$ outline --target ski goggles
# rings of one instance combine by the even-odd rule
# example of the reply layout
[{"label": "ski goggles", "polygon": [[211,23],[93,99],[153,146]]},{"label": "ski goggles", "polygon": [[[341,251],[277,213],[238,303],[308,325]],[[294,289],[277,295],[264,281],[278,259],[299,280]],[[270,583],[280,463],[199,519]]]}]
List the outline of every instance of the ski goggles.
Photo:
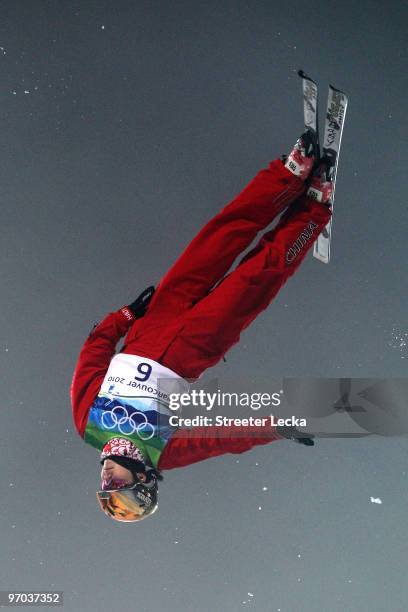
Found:
[{"label": "ski goggles", "polygon": [[137,484],[130,488],[124,488],[116,490],[101,490],[96,493],[99,505],[103,512],[112,518],[118,521],[131,522],[142,520],[146,515],[151,514],[157,509],[157,504],[140,490]]}]

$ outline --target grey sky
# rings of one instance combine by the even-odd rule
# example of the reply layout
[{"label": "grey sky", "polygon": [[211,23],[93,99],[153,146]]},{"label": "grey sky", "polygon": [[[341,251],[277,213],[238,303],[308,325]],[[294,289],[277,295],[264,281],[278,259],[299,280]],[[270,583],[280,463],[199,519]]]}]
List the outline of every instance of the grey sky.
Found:
[{"label": "grey sky", "polygon": [[227,456],[167,473],[160,489],[160,509],[154,518],[134,527],[110,522],[97,510],[98,453],[80,439],[72,426],[69,387],[78,353],[95,321],[133,300],[146,285],[156,284],[196,232],[270,160],[290,150],[302,129],[301,83],[295,72],[301,67],[319,82],[322,110],[329,81],[349,95],[336,194],[331,264],[326,266],[309,257],[266,312],[259,317],[211,374],[264,381],[285,376],[407,376],[406,248],[407,222],[405,146],[406,135],[406,8],[402,2],[205,2],[75,1],[3,2],[0,10],[2,254],[1,369],[3,411],[0,589],[57,589],[65,591],[65,611],[134,608],[146,612],[266,610],[286,612],[406,611],[407,489],[407,438],[374,437],[358,440],[320,440],[312,450],[284,441],[238,456]]}]

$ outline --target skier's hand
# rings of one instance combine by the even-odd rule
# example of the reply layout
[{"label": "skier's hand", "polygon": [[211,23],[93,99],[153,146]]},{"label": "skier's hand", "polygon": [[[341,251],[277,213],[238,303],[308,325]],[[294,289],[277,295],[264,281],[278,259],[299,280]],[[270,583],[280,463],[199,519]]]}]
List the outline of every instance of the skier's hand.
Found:
[{"label": "skier's hand", "polygon": [[150,286],[142,292],[132,303],[127,306],[132,312],[137,319],[143,317],[146,312],[151,299],[155,291],[155,286]]},{"label": "skier's hand", "polygon": [[307,446],[314,446],[314,439],[313,441],[314,436],[311,434],[305,434],[296,429],[296,427],[282,426],[277,426],[277,433],[282,436],[286,438]]},{"label": "skier's hand", "polygon": [[296,442],[308,446],[314,446],[315,444],[314,440],[310,437],[305,438],[303,437],[299,438],[295,438]]}]

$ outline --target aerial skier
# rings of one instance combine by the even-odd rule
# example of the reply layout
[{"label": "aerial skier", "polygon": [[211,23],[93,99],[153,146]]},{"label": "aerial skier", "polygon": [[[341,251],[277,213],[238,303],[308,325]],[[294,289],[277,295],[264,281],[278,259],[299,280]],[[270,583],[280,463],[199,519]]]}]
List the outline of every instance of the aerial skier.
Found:
[{"label": "aerial skier", "polygon": [[[169,411],[165,399],[171,390],[184,390],[208,368],[215,365],[239,339],[242,331],[267,307],[290,276],[297,270],[316,239],[331,219],[330,197],[333,190],[328,157],[320,157],[316,134],[308,129],[299,139],[289,155],[273,161],[256,175],[246,188],[205,225],[158,284],[145,290],[135,302],[111,313],[92,330],[81,351],[71,385],[71,399],[76,429],[83,440],[100,450],[101,484],[97,496],[101,509],[113,520],[129,522],[138,521],[154,513],[157,508],[158,481],[162,479],[161,471],[187,465],[226,453],[242,453],[258,445],[288,438],[307,445],[314,445],[311,437],[290,428],[268,427],[246,429],[241,427],[195,427],[193,436],[189,429],[167,427]],[[268,225],[283,212],[275,228],[263,234],[257,245],[228,273],[235,260]],[[125,335],[123,348],[116,355],[116,344]],[[166,381],[168,394],[160,393],[162,379]]]}]

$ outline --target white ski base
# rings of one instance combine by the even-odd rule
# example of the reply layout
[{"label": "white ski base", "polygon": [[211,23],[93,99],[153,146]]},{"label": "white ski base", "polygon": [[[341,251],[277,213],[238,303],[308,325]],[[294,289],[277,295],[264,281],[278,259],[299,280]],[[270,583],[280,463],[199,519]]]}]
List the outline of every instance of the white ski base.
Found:
[{"label": "white ski base", "polygon": [[314,244],[313,256],[320,261],[327,264],[330,262],[330,250],[331,234],[332,218],[328,223],[325,228],[318,237]]}]

